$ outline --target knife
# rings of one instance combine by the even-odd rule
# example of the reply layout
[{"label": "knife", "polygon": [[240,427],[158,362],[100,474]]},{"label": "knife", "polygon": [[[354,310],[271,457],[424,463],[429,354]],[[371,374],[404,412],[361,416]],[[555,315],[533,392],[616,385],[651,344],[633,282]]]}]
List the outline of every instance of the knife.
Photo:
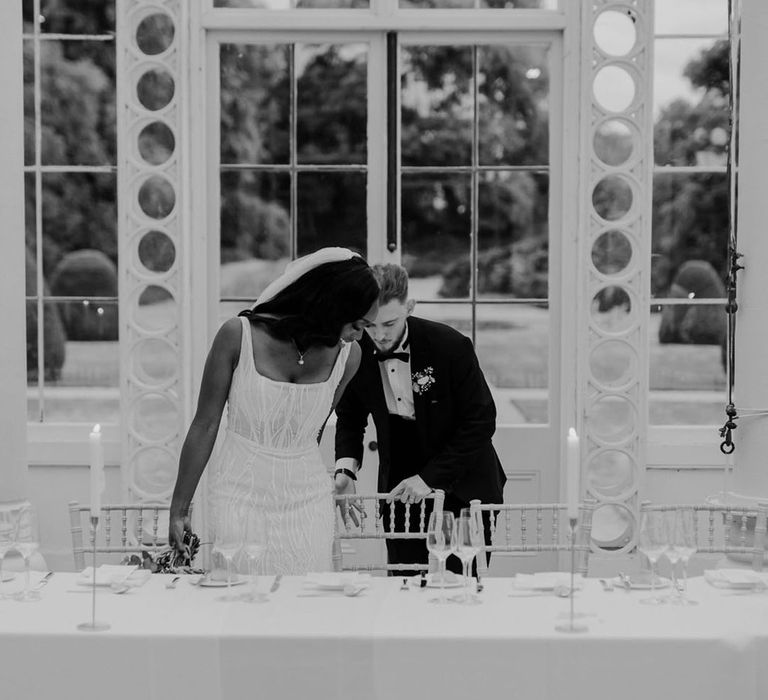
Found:
[{"label": "knife", "polygon": [[277,574],[269,590],[270,593],[273,593],[278,590],[283,575],[281,574]]}]

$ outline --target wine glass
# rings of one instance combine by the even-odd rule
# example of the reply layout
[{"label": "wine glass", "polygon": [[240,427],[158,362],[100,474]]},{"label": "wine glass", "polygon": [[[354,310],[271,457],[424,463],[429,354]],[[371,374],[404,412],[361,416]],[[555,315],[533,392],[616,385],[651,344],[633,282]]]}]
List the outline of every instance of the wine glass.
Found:
[{"label": "wine glass", "polygon": [[461,601],[466,604],[470,603],[477,604],[481,602],[476,596],[470,596],[471,562],[481,549],[484,542],[482,519],[480,513],[469,508],[462,508],[456,523],[455,553],[462,562],[464,574],[464,589]]},{"label": "wine glass", "polygon": [[33,506],[27,505],[19,512],[15,548],[22,556],[25,567],[25,579],[24,590],[15,596],[16,600],[24,602],[35,602],[41,599],[40,592],[30,589],[30,558],[39,547],[39,533],[37,512]]},{"label": "wine glass", "polygon": [[[15,547],[18,523],[19,512],[18,508],[5,508],[0,510],[0,584],[4,581],[2,567],[5,555],[9,551]],[[0,599],[7,597],[0,591]]]},{"label": "wine glass", "polygon": [[212,551],[220,554],[226,562],[227,574],[227,593],[217,599],[228,602],[238,599],[231,594],[232,571],[232,562],[234,557],[241,548],[243,543],[243,530],[241,518],[236,514],[232,514],[231,517],[222,517],[216,528],[213,541]]},{"label": "wine glass", "polygon": [[684,605],[698,605],[697,601],[688,598],[687,575],[688,563],[691,557],[697,550],[697,545],[695,521],[695,514],[693,508],[683,508],[674,510],[674,517],[670,534],[670,540],[679,554],[679,558],[682,562],[683,576],[683,583],[677,603]]},{"label": "wine glass", "polygon": [[666,602],[665,598],[656,596],[656,564],[667,548],[668,536],[664,511],[652,510],[645,510],[642,514],[637,549],[646,556],[650,564],[651,576],[651,597],[641,599],[640,603],[654,605],[661,604]]},{"label": "wine glass", "polygon": [[431,599],[431,602],[446,603],[445,590],[446,560],[452,551],[455,533],[454,513],[443,511],[433,511],[430,515],[427,530],[427,550],[436,557],[439,563],[440,589],[440,598]]},{"label": "wine glass", "polygon": [[257,505],[253,503],[244,516],[244,526],[243,549],[248,561],[248,568],[251,581],[251,592],[242,598],[250,602],[266,602],[267,596],[259,592],[257,587],[258,579],[255,568],[255,563],[264,556],[267,548],[267,526],[265,512]]},{"label": "wine glass", "polygon": [[671,567],[672,590],[667,599],[674,604],[680,604],[681,600],[681,592],[678,583],[676,573],[677,564],[682,559],[682,553],[674,536],[676,515],[676,510],[666,511],[666,521],[665,526],[668,532],[667,545],[663,555],[669,560]]}]

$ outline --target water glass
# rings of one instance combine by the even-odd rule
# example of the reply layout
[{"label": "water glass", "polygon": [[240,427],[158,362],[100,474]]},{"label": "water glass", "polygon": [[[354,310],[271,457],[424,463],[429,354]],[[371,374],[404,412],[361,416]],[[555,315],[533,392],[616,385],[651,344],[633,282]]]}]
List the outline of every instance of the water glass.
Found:
[{"label": "water glass", "polygon": [[258,591],[258,577],[256,573],[256,564],[266,553],[268,537],[266,516],[262,508],[255,504],[246,511],[244,518],[243,550],[247,558],[249,574],[251,581],[251,592],[243,596],[243,600],[250,602],[265,602],[269,599],[265,594]]},{"label": "water glass", "polygon": [[33,506],[27,505],[19,511],[16,539],[14,547],[22,556],[25,567],[25,579],[24,590],[15,596],[15,599],[24,602],[35,602],[41,599],[40,590],[32,590],[30,586],[30,560],[32,556],[39,547],[39,532],[37,512]]},{"label": "water glass", "polygon": [[[4,558],[8,551],[15,549],[19,515],[19,508],[6,508],[0,510],[0,585],[4,579],[2,569]],[[0,599],[7,597],[0,591]]]},{"label": "water glass", "polygon": [[454,514],[446,511],[433,511],[430,515],[427,530],[427,549],[439,561],[440,591],[440,598],[430,599],[430,602],[446,603],[445,592],[446,561],[454,546],[455,532]]},{"label": "water glass", "polygon": [[230,517],[223,516],[216,526],[213,542],[212,551],[219,554],[226,561],[227,577],[227,591],[225,595],[219,597],[218,600],[229,602],[237,600],[238,596],[232,594],[231,590],[232,574],[232,561],[243,544],[243,530],[240,517],[234,514]]}]

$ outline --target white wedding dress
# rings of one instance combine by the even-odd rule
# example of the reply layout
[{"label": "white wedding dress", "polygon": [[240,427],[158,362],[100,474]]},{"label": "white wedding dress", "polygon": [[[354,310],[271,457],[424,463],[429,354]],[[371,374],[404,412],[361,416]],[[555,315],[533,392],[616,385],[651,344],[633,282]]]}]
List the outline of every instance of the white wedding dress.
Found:
[{"label": "white wedding dress", "polygon": [[[322,461],[317,436],[331,409],[334,394],[342,377],[351,345],[343,343],[329,378],[322,383],[298,384],[273,380],[259,374],[254,366],[250,322],[242,317],[242,333],[240,355],[229,392],[227,426],[222,443],[212,463],[212,477],[209,482],[209,501],[214,531],[224,519],[241,518],[245,508],[256,507],[265,512],[267,531],[267,551],[257,564],[257,572],[265,574],[300,574],[312,571],[330,571],[335,512],[332,477]],[[240,557],[235,559],[236,568],[247,572],[247,563]]]}]

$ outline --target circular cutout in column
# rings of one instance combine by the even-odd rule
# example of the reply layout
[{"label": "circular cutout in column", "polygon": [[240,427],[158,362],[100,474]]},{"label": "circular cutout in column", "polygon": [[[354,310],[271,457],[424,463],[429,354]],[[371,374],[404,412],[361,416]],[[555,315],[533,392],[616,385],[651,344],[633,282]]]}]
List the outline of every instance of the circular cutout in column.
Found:
[{"label": "circular cutout in column", "polygon": [[165,384],[170,381],[176,376],[179,359],[178,354],[171,344],[160,338],[146,338],[137,343],[131,351],[131,366],[134,376],[145,385],[154,386]]},{"label": "circular cutout in column", "polygon": [[166,331],[174,326],[177,316],[177,305],[174,297],[168,289],[155,285],[149,285],[143,289],[138,298],[138,304],[135,309],[134,316],[136,324],[146,331],[153,332]]},{"label": "circular cutout in column", "polygon": [[592,404],[587,413],[587,419],[589,423],[591,434],[607,443],[618,443],[623,442],[630,438],[636,430],[637,424],[637,416],[635,408],[629,400],[623,396],[617,395],[604,395]]},{"label": "circular cutout in column", "polygon": [[627,162],[632,155],[639,139],[626,121],[619,119],[609,119],[602,122],[595,131],[593,139],[593,146],[595,154],[600,161],[611,167],[617,167]]},{"label": "circular cutout in column", "polygon": [[137,253],[140,264],[147,270],[151,272],[164,273],[171,269],[175,261],[175,245],[171,238],[166,233],[156,230],[150,230],[141,237],[137,249]]},{"label": "circular cutout in column", "polygon": [[618,175],[609,175],[600,179],[594,187],[592,195],[592,202],[595,212],[603,219],[607,221],[616,221],[626,216],[631,209],[633,202],[633,190],[631,185],[625,178]]},{"label": "circular cutout in column", "polygon": [[153,68],[143,73],[137,82],[137,98],[141,105],[151,111],[158,111],[169,105],[175,95],[175,82],[171,74],[166,69]]},{"label": "circular cutout in column", "polygon": [[593,31],[595,42],[604,53],[610,56],[623,56],[628,54],[635,46],[637,35],[635,24],[636,16],[632,10],[607,10],[600,13],[594,24]]},{"label": "circular cutout in column", "polygon": [[636,375],[637,357],[633,348],[626,342],[618,340],[608,340],[595,345],[590,354],[590,370],[594,379],[604,387],[615,389],[624,385]]},{"label": "circular cutout in column", "polygon": [[616,285],[600,288],[593,297],[591,307],[591,317],[596,328],[606,333],[624,333],[636,323],[635,313],[629,293],[623,287]]},{"label": "circular cutout in column", "polygon": [[626,234],[619,230],[608,230],[599,235],[593,244],[591,254],[592,261],[596,269],[604,275],[613,275],[621,273],[630,263],[632,256],[632,244]]},{"label": "circular cutout in column", "polygon": [[179,416],[178,409],[167,396],[157,393],[150,393],[142,396],[135,401],[131,409],[131,426],[136,436],[140,441],[147,442],[167,441],[177,436],[179,429]]},{"label": "circular cutout in column", "polygon": [[635,487],[635,478],[634,459],[626,452],[615,449],[606,449],[597,452],[590,456],[587,467],[588,488],[593,492],[603,497],[610,498],[617,498],[628,495]]},{"label": "circular cutout in column", "polygon": [[170,451],[160,447],[147,447],[137,451],[134,456],[131,475],[131,487],[142,497],[146,499],[161,499],[170,495],[174,485],[177,471],[177,458]]},{"label": "circular cutout in column", "polygon": [[168,125],[160,121],[154,121],[144,127],[138,135],[137,146],[139,154],[144,161],[151,165],[161,165],[169,160],[173,154],[175,149],[175,138],[173,132]]},{"label": "circular cutout in column", "polygon": [[636,90],[635,82],[629,72],[622,67],[614,65],[607,65],[600,69],[595,76],[593,84],[593,93],[597,104],[607,111],[616,113],[626,111],[635,100]]},{"label": "circular cutout in column", "polygon": [[621,550],[632,542],[635,526],[635,519],[630,509],[622,504],[602,504],[594,509],[592,519],[592,540],[594,545],[604,550]]},{"label": "circular cutout in column", "polygon": [[173,211],[176,201],[176,194],[173,185],[164,177],[157,175],[152,175],[141,184],[137,197],[140,208],[148,217],[159,220],[165,219]]},{"label": "circular cutout in column", "polygon": [[138,25],[135,36],[138,48],[146,55],[154,56],[162,53],[168,49],[173,42],[175,31],[174,23],[171,17],[164,13],[154,13],[145,17]]}]

